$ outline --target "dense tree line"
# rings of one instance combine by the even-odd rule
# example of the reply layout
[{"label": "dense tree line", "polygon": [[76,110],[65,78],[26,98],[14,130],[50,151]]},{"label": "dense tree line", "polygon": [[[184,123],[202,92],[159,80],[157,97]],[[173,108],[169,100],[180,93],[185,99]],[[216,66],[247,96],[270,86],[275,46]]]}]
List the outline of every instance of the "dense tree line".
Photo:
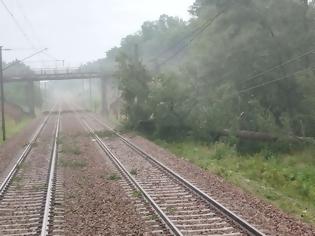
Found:
[{"label": "dense tree line", "polygon": [[225,129],[233,131],[242,130],[265,132],[278,135],[315,136],[315,78],[314,74],[315,64],[315,6],[313,1],[301,0],[196,0],[189,10],[192,16],[188,22],[164,14],[156,21],[144,23],[140,31],[123,39],[120,47],[108,51],[107,58],[92,64],[105,71],[115,69],[125,105],[125,113],[128,124],[136,128],[143,124],[150,125],[150,130],[156,134],[164,136],[188,134],[202,138],[207,138]]}]

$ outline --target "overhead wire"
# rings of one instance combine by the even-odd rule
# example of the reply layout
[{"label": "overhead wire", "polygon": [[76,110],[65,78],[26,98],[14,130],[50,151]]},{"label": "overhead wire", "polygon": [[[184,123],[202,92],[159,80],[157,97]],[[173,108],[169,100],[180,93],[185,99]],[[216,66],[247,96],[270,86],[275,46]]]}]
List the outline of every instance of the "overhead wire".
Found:
[{"label": "overhead wire", "polygon": [[27,23],[32,34],[36,40],[37,42],[40,46],[40,47],[44,46],[41,44],[41,41],[34,29],[32,22],[31,22],[26,13],[20,2],[17,0],[15,2],[18,9],[22,15],[26,23]]},{"label": "overhead wire", "polygon": [[5,0],[0,0],[1,3],[5,9],[11,17],[14,22],[19,30],[26,40],[30,45],[32,48],[36,48],[35,47],[32,41],[26,33],[22,26],[19,22],[15,16],[4,1]]},{"label": "overhead wire", "polygon": [[245,89],[240,90],[236,93],[233,95],[237,95],[248,92],[255,89],[267,86],[268,85],[281,81],[286,79],[295,78],[293,77],[300,73],[309,70],[315,70],[315,67],[309,67],[307,68],[302,69],[290,74],[277,79],[267,81],[250,87]]},{"label": "overhead wire", "polygon": [[164,65],[166,63],[171,60],[179,54],[185,49],[189,46],[189,44],[193,41],[209,27],[223,12],[222,11],[213,16],[209,17],[204,23],[195,29],[189,34],[182,38],[170,47],[164,50],[160,53],[159,53],[157,57],[151,59],[150,62],[154,62],[155,61],[164,54],[172,50],[177,46],[179,46],[179,48],[172,54],[162,61],[163,62],[158,63],[158,66]]},{"label": "overhead wire", "polygon": [[314,48],[302,54],[292,58],[284,62],[270,68],[264,71],[253,75],[247,79],[241,82],[243,83],[254,80],[257,78],[258,78],[265,74],[273,71],[280,67],[287,65],[298,60],[311,54],[315,53],[315,49]]},{"label": "overhead wire", "polygon": [[189,41],[188,41],[184,44],[177,50],[171,55],[165,59],[165,60],[160,63],[158,63],[158,66],[161,66],[168,62],[174,58],[178,55],[184,50],[199,36],[209,27],[213,24],[212,23],[224,12],[218,12],[216,15],[209,20],[208,19],[207,23],[200,28],[199,29],[195,34],[193,34]]},{"label": "overhead wire", "polygon": [[[0,0],[1,3],[5,9],[11,17],[17,27],[22,34],[33,50],[36,49],[36,48],[33,42],[28,35],[22,26],[19,22],[17,18],[13,13],[5,2],[4,0]],[[17,1],[17,5],[24,18],[29,25],[38,42],[40,43],[40,41],[36,34],[32,24],[28,17],[27,17],[20,4]],[[58,59],[50,54],[46,52],[42,51],[45,56],[52,58],[57,61]],[[36,56],[39,53],[35,53]],[[47,47],[45,51],[48,50]]]},{"label": "overhead wire", "polygon": [[[25,20],[28,24],[33,34],[37,40],[40,45],[43,45],[40,38],[36,32],[31,21],[27,16],[27,15],[24,10],[24,9],[20,3],[16,0],[16,3],[19,9]],[[43,52],[43,54],[47,57],[56,61],[62,61],[58,59],[54,56],[47,52]]]},{"label": "overhead wire", "polygon": [[43,52],[47,50],[47,48],[45,48],[32,54],[20,60],[16,60],[18,61],[12,63],[5,67],[4,67],[2,71],[4,71],[13,66],[17,64],[18,63],[24,62],[25,61]]},{"label": "overhead wire", "polygon": [[[302,58],[315,53],[315,49],[313,48],[314,49],[310,49],[302,54],[295,57],[291,58],[284,62],[266,69],[263,71],[256,74],[254,74],[248,77],[249,78],[239,82],[242,83],[240,84],[250,81],[257,79],[255,78],[259,78],[262,76],[268,73],[273,71],[282,66],[284,66],[299,60],[299,59],[303,59]],[[231,73],[226,73],[220,78],[221,80],[229,77]],[[204,72],[202,76],[199,77],[205,77],[211,71],[207,71],[205,74]]]},{"label": "overhead wire", "polygon": [[148,61],[153,62],[155,61],[162,56],[167,53],[175,47],[181,44],[185,43],[186,40],[190,38],[201,29],[206,25],[208,24],[208,22],[212,20],[212,16],[207,19],[207,20],[197,27],[183,37],[178,41],[174,43],[170,46],[162,50],[153,58]]}]

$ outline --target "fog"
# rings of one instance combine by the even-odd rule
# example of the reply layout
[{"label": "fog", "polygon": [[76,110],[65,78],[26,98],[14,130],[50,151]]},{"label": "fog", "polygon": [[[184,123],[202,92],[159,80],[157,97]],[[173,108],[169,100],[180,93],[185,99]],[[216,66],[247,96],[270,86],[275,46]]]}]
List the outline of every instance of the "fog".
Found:
[{"label": "fog", "polygon": [[[121,38],[127,35],[138,31],[144,21],[157,19],[162,14],[167,14],[180,17],[186,19],[189,17],[187,10],[193,2],[192,0],[175,0],[171,1],[163,0],[146,1],[142,0],[136,0],[132,1],[124,0],[94,0],[90,1],[76,0],[69,0],[65,1],[59,0],[50,1],[44,0],[30,0],[26,1],[18,0],[11,1],[3,0],[13,15],[12,18],[0,1],[0,27],[5,30],[0,36],[0,44],[7,48],[16,49],[9,52],[5,52],[4,61],[10,61],[16,58],[20,59],[28,55],[37,50],[45,47],[49,48],[48,55],[42,54],[25,62],[33,67],[49,67],[60,66],[61,62],[50,61],[56,59],[65,60],[65,66],[77,66],[82,63],[104,57],[106,51],[115,46],[119,46]],[[18,22],[23,33],[21,31],[14,21],[13,16]]]}]

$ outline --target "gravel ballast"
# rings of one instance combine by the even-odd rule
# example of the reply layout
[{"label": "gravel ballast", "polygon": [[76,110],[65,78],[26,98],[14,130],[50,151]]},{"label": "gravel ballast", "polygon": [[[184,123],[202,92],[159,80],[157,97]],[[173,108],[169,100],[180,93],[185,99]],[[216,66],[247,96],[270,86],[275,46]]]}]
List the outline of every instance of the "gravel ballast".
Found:
[{"label": "gravel ballast", "polygon": [[145,235],[144,223],[136,212],[133,204],[124,192],[119,184],[117,180],[110,180],[110,177],[114,170],[110,166],[106,157],[102,154],[95,144],[79,124],[73,114],[65,114],[62,119],[62,128],[60,145],[59,168],[62,168],[64,177],[65,199],[65,215],[66,235]]}]

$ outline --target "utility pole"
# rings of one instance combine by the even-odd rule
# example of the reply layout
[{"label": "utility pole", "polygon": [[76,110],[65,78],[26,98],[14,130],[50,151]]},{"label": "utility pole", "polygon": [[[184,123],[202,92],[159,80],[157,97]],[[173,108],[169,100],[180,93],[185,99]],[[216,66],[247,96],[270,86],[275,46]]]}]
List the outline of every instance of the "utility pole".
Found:
[{"label": "utility pole", "polygon": [[2,126],[2,137],[4,142],[6,139],[5,119],[4,99],[4,93],[3,76],[2,59],[2,51],[3,47],[1,45],[0,48],[0,81],[1,99],[1,108]]},{"label": "utility pole", "polygon": [[140,60],[139,59],[139,48],[138,44],[135,44],[134,47],[134,60],[136,64],[138,64]]},{"label": "utility pole", "polygon": [[92,97],[92,82],[90,78],[89,81],[89,100],[91,111],[93,110]]}]

